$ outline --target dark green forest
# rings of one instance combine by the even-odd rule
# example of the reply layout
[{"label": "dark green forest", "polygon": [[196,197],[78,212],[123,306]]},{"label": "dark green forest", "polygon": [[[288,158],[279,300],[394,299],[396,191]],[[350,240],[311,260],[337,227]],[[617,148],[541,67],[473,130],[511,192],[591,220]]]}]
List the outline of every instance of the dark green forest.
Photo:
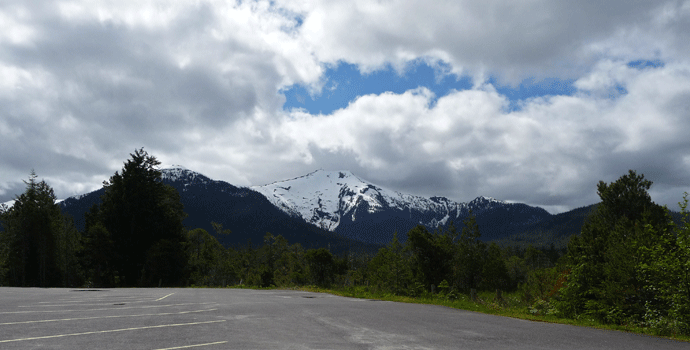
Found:
[{"label": "dark green forest", "polygon": [[690,220],[687,209],[687,193],[679,206],[684,220],[679,224],[674,223],[667,208],[654,203],[647,192],[653,183],[632,170],[612,183],[599,182],[596,190],[602,202],[589,213],[581,232],[570,237],[566,248],[528,246],[524,248],[483,242],[475,217],[471,215],[457,227],[452,223],[433,232],[420,225],[407,232],[407,240],[402,244],[396,237],[376,253],[350,251],[335,255],[326,247],[305,250],[299,243],[291,244],[277,232],[265,234],[263,244],[225,247],[217,240],[231,231],[214,222],[212,234],[203,229],[185,227],[182,223],[186,215],[176,190],[160,181],[159,161],[140,148],[124,163],[124,167],[104,182],[105,191],[100,204],[93,206],[86,215],[83,233],[76,229],[73,221],[61,212],[52,188],[32,172],[26,184],[26,191],[17,197],[13,208],[0,208],[0,284],[4,286],[71,287],[249,286],[258,287],[297,287],[306,285],[339,288],[363,288],[368,291],[413,297],[439,295],[450,300],[479,291],[501,291],[518,293],[531,310],[572,319],[586,318],[609,324],[650,327],[666,334],[690,334]]}]

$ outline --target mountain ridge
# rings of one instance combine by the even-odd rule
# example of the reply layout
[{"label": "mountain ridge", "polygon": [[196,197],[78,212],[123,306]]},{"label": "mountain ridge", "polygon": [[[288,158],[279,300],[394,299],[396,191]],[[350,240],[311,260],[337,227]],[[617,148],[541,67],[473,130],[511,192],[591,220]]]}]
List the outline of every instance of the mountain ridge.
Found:
[{"label": "mountain ridge", "polygon": [[[510,203],[481,195],[469,202],[457,202],[442,196],[423,197],[394,191],[365,181],[348,171],[326,171],[322,169],[291,179],[278,181],[259,186],[235,186],[226,182],[213,179],[179,165],[161,168],[161,180],[177,189],[188,216],[183,223],[190,228],[203,228],[212,233],[211,220],[233,231],[232,237],[218,237],[226,245],[245,244],[248,240],[259,246],[266,232],[283,235],[291,242],[300,242],[306,247],[332,245],[347,250],[349,246],[363,245],[372,250],[389,243],[396,231],[400,240],[404,242],[408,231],[421,223],[431,230],[447,227],[452,221],[459,232],[471,209],[476,218],[484,241],[495,241],[537,230],[542,231],[557,227],[570,234],[579,232],[582,221],[582,213],[575,214],[581,218],[569,221],[560,218],[568,213],[552,215],[541,208],[519,203]],[[70,197],[59,203],[63,211],[74,217],[77,227],[82,231],[84,226],[83,217],[93,204],[99,203],[104,188],[92,192]],[[566,223],[556,225],[553,220]]]},{"label": "mountain ridge", "polygon": [[[422,219],[417,223],[428,226],[434,226],[445,223],[454,211],[455,219],[472,209],[476,212],[486,210],[498,204],[507,204],[490,197],[481,196],[468,203],[457,202],[444,197],[436,196],[428,198],[387,189],[383,187],[363,180],[349,171],[344,170],[334,171],[325,171],[321,169],[302,176],[286,180],[276,181],[266,185],[252,186],[250,188],[264,194],[274,205],[291,214],[299,216],[315,225],[334,231],[338,226],[342,215],[348,214],[358,205],[357,201],[366,201],[369,206],[369,212],[373,213],[384,208],[408,209],[423,212],[428,211],[431,206],[436,211],[446,211],[448,218],[432,218],[426,221]],[[323,213],[324,209],[328,210],[328,215],[322,216],[316,215],[319,210]],[[325,184],[331,185],[329,189]]]},{"label": "mountain ridge", "polygon": [[[314,225],[350,238],[373,243],[386,244],[392,237],[394,232],[398,232],[402,241],[406,240],[406,232],[417,225],[423,225],[431,229],[447,226],[451,222],[459,223],[468,217],[471,211],[477,217],[480,228],[484,228],[486,239],[512,234],[516,228],[537,222],[550,216],[543,208],[533,207],[519,203],[510,203],[489,197],[480,196],[469,202],[456,202],[445,197],[435,196],[429,198],[395,191],[363,180],[347,170],[327,171],[321,169],[302,176],[250,188],[261,193],[278,208],[292,216],[297,217]],[[504,217],[509,218],[507,225],[491,221],[501,221],[493,211],[501,212]]]},{"label": "mountain ridge", "polygon": [[[263,244],[264,235],[269,232],[275,235],[282,235],[290,244],[299,243],[306,249],[329,246],[335,252],[358,251],[376,252],[380,246],[352,240],[324,230],[287,215],[273,206],[263,195],[246,187],[238,187],[223,181],[213,180],[204,175],[179,166],[161,169],[161,181],[175,188],[180,195],[180,199],[188,216],[184,219],[183,224],[190,229],[201,228],[212,234],[225,246],[244,246],[248,243],[255,247]],[[59,204],[64,212],[73,217],[79,230],[84,231],[84,214],[95,204],[100,203],[100,197],[106,189],[102,188],[84,195],[69,197]],[[230,230],[232,234],[217,236],[214,231],[211,222],[216,222]]]}]

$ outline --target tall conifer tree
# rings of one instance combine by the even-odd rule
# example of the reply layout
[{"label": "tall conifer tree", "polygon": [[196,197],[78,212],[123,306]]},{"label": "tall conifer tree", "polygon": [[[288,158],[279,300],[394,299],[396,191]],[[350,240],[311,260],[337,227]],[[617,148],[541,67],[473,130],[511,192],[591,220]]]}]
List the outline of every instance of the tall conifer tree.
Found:
[{"label": "tall conifer tree", "polygon": [[[105,190],[100,206],[93,209],[87,224],[87,232],[92,232],[110,235],[106,238],[91,237],[96,241],[103,243],[112,242],[112,270],[116,279],[115,283],[129,286],[140,285],[156,285],[160,282],[170,285],[182,282],[186,259],[183,242],[185,241],[182,221],[185,216],[178,192],[173,187],[161,183],[161,173],[157,168],[160,163],[155,157],[151,156],[142,148],[129,155],[132,157],[125,163],[121,173],[117,172],[108,180],[104,182]],[[99,222],[103,227],[94,231],[93,227]]]},{"label": "tall conifer tree", "polygon": [[79,268],[76,260],[76,256],[80,243],[80,238],[71,221],[64,218],[56,200],[53,189],[44,181],[36,181],[37,175],[32,170],[24,193],[16,197],[14,205],[2,213],[2,220],[3,230],[0,234],[0,248],[5,256],[2,262],[5,276],[5,283],[15,286],[38,286],[43,287],[72,285],[78,282]]}]

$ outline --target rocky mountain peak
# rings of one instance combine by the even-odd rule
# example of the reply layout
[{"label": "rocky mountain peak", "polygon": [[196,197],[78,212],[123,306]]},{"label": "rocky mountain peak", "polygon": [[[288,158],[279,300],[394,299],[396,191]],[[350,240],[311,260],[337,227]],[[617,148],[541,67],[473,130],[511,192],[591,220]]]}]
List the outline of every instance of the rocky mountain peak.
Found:
[{"label": "rocky mountain peak", "polygon": [[197,172],[188,169],[180,165],[172,165],[161,168],[161,180],[169,182],[178,182],[178,181],[190,183],[207,183],[211,181],[211,179]]}]

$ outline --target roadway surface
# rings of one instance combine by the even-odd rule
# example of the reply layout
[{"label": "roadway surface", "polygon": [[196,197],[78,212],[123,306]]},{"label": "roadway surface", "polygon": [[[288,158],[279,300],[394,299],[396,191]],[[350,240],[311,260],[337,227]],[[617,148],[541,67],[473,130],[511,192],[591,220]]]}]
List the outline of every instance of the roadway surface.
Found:
[{"label": "roadway surface", "polygon": [[688,343],[626,333],[563,325],[534,322],[428,305],[410,304],[339,297],[326,294],[276,290],[264,291],[229,289],[114,289],[92,290],[20,288],[0,288],[0,349],[197,349],[201,350],[224,349],[626,349],[690,349]]}]

